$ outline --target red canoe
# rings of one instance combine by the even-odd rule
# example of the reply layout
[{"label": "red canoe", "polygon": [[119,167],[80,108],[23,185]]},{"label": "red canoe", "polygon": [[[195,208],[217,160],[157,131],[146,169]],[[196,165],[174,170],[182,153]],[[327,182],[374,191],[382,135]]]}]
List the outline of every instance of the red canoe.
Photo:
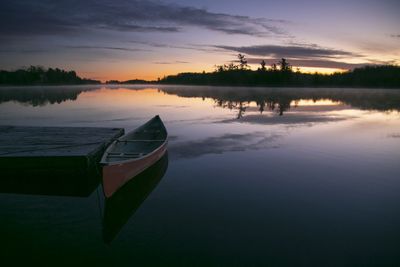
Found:
[{"label": "red canoe", "polygon": [[168,139],[168,134],[164,125],[159,116],[157,115],[149,121],[135,130],[115,140],[106,150],[100,162],[103,166],[103,188],[106,197],[110,197],[127,182],[157,162],[166,152]]}]

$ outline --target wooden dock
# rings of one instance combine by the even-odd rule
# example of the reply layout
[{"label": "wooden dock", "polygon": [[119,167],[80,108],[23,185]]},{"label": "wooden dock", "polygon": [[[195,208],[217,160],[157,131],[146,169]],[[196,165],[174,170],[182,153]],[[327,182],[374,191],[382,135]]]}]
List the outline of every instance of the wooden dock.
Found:
[{"label": "wooden dock", "polygon": [[115,139],[124,134],[124,129],[118,128],[61,127],[34,127],[0,126],[0,169],[1,173],[0,184],[0,193],[14,193],[71,196],[87,196],[98,186],[101,176],[101,171],[98,165],[99,160],[106,147]]}]

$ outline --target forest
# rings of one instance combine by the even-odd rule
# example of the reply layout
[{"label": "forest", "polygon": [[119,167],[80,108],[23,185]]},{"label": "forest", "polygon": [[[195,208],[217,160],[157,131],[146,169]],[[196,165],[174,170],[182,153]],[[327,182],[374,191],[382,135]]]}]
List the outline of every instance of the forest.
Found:
[{"label": "forest", "polygon": [[214,72],[190,73],[183,73],[167,76],[158,81],[162,84],[179,84],[202,85],[250,86],[267,86],[302,87],[353,87],[388,88],[400,88],[400,67],[393,65],[371,65],[343,72],[339,72],[331,74],[311,73],[303,73],[298,70],[294,71],[287,59],[283,58],[277,63],[267,67],[264,60],[260,62],[260,67],[256,70],[251,70],[244,55],[239,54],[237,60],[229,64],[221,65],[217,65]]},{"label": "forest", "polygon": [[[125,81],[111,80],[105,84],[174,84],[197,85],[234,86],[259,86],[282,87],[342,87],[365,88],[400,88],[400,67],[395,65],[371,65],[342,72],[338,72],[330,74],[312,73],[306,73],[302,72],[298,69],[294,71],[292,66],[287,59],[283,58],[278,62],[267,67],[264,59],[260,63],[260,67],[256,70],[252,70],[248,64],[244,55],[239,54],[238,59],[228,64],[220,65],[216,65],[214,71],[197,73],[189,72],[180,73],[176,75],[170,75],[156,81],[149,81],[138,79],[133,79]],[[67,71],[57,68],[46,68],[38,66],[29,66],[31,67],[10,71],[0,70],[0,85],[64,85],[87,84],[99,84],[102,82],[95,80],[82,78],[77,75],[75,71]]]},{"label": "forest", "polygon": [[0,84],[3,85],[50,85],[89,84],[96,84],[100,83],[100,81],[82,78],[77,75],[75,71],[68,71],[62,70],[58,68],[48,68],[48,69],[38,66],[29,66],[31,67],[19,69],[14,71],[10,71],[0,70]]}]

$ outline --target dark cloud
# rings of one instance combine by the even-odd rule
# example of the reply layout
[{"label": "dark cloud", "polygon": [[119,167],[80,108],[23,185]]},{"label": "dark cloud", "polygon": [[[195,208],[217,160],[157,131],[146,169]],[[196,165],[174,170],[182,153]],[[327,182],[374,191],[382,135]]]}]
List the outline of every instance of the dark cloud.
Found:
[{"label": "dark cloud", "polygon": [[205,52],[215,52],[220,53],[226,51],[226,50],[207,45],[192,44],[182,45],[177,45],[162,43],[156,42],[158,43],[153,42],[137,41],[130,41],[130,43],[138,44],[157,48],[164,48],[181,49],[198,51]]},{"label": "dark cloud", "polygon": [[110,24],[111,25],[101,26],[98,28],[108,29],[112,29],[122,31],[142,32],[179,32],[181,28],[177,27],[173,27],[157,26],[150,26],[136,25],[132,25],[126,24],[128,25],[122,25],[118,24],[114,25]]},{"label": "dark cloud", "polygon": [[21,49],[17,48],[7,49],[2,49],[0,50],[0,54],[7,54],[11,53],[24,54],[38,54],[52,52],[56,52],[60,50],[61,49],[68,49],[89,50],[111,50],[115,51],[132,52],[143,52],[150,51],[152,50],[137,48],[118,47],[110,46],[100,46],[82,45],[78,45],[76,46],[65,46],[55,47],[51,49]]},{"label": "dark cloud", "polygon": [[214,47],[246,54],[254,56],[263,56],[271,58],[280,58],[282,57],[294,59],[319,58],[329,58],[352,57],[357,57],[361,55],[355,53],[341,50],[325,48],[319,47],[314,45],[300,46],[261,45],[247,46],[237,47],[231,46],[218,45]]},{"label": "dark cloud", "polygon": [[2,49],[1,51],[0,49],[0,53],[7,54],[11,53],[24,54],[36,54],[47,53],[50,51],[47,49]]},{"label": "dark cloud", "polygon": [[95,49],[110,50],[125,51],[129,52],[146,51],[150,51],[148,50],[137,48],[130,48],[122,47],[104,46],[93,46],[85,45],[81,45],[79,46],[65,46],[66,48],[75,49]]},{"label": "dark cloud", "polygon": [[394,34],[390,35],[391,37],[396,38],[400,38],[400,34]]},{"label": "dark cloud", "polygon": [[64,35],[76,33],[81,25],[78,20],[74,20],[72,16],[68,19],[73,4],[69,7],[62,8],[61,5],[57,8],[55,4],[50,1],[45,0],[41,1],[32,1],[24,0],[18,1],[6,0],[1,2],[0,15],[0,34],[4,36],[19,36],[48,35]]},{"label": "dark cloud", "polygon": [[145,32],[180,32],[182,27],[193,26],[221,32],[228,34],[239,34],[263,36],[274,34],[279,35],[284,34],[283,30],[278,26],[286,21],[265,19],[211,12],[205,9],[169,4],[158,1],[143,1],[135,0],[129,1],[121,0],[117,1],[105,0],[96,1],[92,0],[83,1],[65,0],[54,1],[46,0],[6,0],[1,3],[0,16],[0,34],[10,36],[43,35],[61,35],[76,34],[98,29],[106,29],[120,31]]},{"label": "dark cloud", "polygon": [[[371,65],[371,63],[370,62],[360,63],[348,63],[340,61],[335,61],[327,59],[328,60],[320,59],[289,59],[289,62],[292,66],[297,67],[304,67],[323,68],[327,68],[348,69],[352,69],[362,67],[367,65]],[[279,58],[268,59],[258,58],[249,58],[247,59],[249,64],[259,64],[263,59],[269,65],[276,63],[281,59]]]}]

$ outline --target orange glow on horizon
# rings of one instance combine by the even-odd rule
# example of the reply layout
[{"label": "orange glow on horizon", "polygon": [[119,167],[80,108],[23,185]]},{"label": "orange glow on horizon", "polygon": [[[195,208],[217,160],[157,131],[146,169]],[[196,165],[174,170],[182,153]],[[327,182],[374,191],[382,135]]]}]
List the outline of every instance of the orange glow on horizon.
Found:
[{"label": "orange glow on horizon", "polygon": [[343,104],[340,102],[336,102],[329,99],[324,99],[315,101],[310,99],[299,99],[301,100],[293,101],[291,103],[291,107],[292,105],[303,106],[326,106],[339,105]]},{"label": "orange glow on horizon", "polygon": [[[204,71],[207,72],[213,72],[214,68],[209,66],[207,67],[201,66],[197,64],[189,64],[184,66],[180,65],[167,64],[162,66],[147,65],[140,69],[132,69],[128,68],[126,69],[118,68],[111,70],[100,70],[94,74],[93,72],[85,71],[78,71],[78,74],[80,77],[98,80],[105,82],[111,80],[125,81],[137,79],[142,80],[151,81],[171,75],[176,75],[180,73],[189,72],[195,72],[200,73]],[[331,74],[339,72],[342,73],[348,71],[347,69],[327,68],[299,67],[293,67],[293,71],[296,72],[298,68],[301,73],[305,73],[312,74],[316,73],[325,74]],[[256,70],[258,67],[252,67],[252,70]]]},{"label": "orange glow on horizon", "polygon": [[98,80],[105,82],[109,80],[113,80],[124,81],[137,79],[141,80],[152,81],[170,75],[175,75],[184,72],[211,72],[215,69],[211,65],[207,66],[208,65],[203,63],[191,64],[163,64],[145,63],[137,65],[133,63],[130,64],[124,63],[120,64],[116,64],[114,68],[104,67],[100,67],[94,71],[77,71],[78,75],[81,77],[93,79]]},{"label": "orange glow on horizon", "polygon": [[[341,73],[348,71],[347,69],[330,68],[326,68],[308,67],[299,67],[300,72],[310,74],[318,73],[322,74],[326,74]],[[292,70],[296,71],[297,67]]]},{"label": "orange glow on horizon", "polygon": [[122,86],[117,88],[111,89],[103,86],[100,90],[88,91],[81,93],[81,99],[89,99],[92,103],[96,102],[100,103],[109,102],[111,103],[129,107],[134,103],[138,106],[154,105],[165,106],[168,102],[168,106],[179,105],[187,105],[192,107],[201,106],[205,104],[213,105],[214,101],[212,99],[208,98],[199,102],[200,97],[183,98],[176,95],[164,93],[158,89],[153,87],[150,84],[149,87],[144,89],[126,88]]}]

